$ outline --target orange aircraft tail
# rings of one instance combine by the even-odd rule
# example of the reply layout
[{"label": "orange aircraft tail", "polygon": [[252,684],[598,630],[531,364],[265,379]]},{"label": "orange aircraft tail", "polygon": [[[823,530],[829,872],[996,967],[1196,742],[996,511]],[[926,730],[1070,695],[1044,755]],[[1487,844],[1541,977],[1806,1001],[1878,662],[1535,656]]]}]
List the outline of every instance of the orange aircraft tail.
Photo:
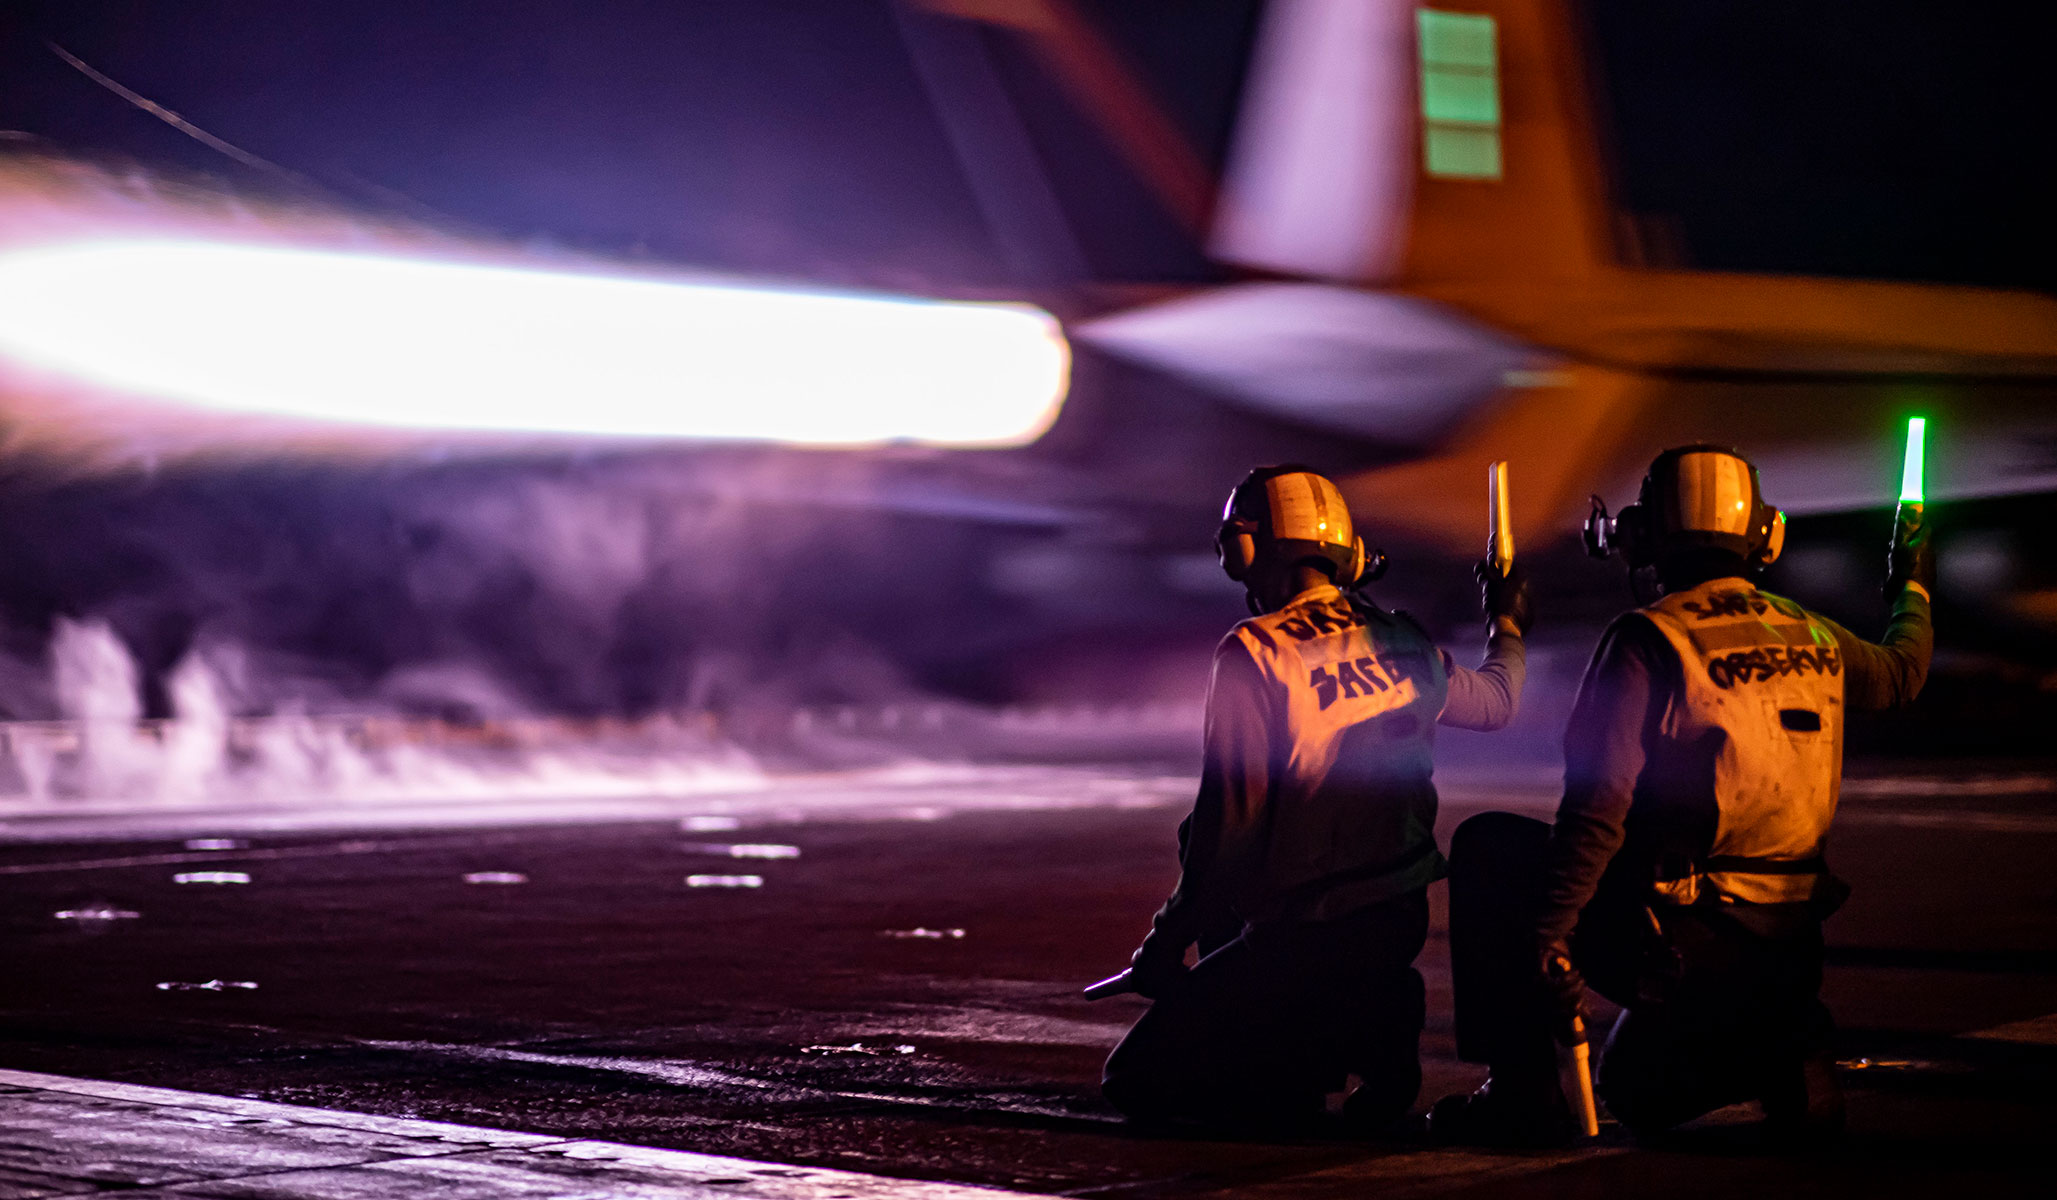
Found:
[{"label": "orange aircraft tail", "polygon": [[1213,248],[1223,259],[1270,272],[1407,288],[1520,277],[1540,281],[1588,277],[1615,259],[1600,153],[1577,28],[1564,0],[1457,0],[1449,7],[1349,0],[1284,0],[1271,8],[1253,56],[1236,139],[1222,187]]}]

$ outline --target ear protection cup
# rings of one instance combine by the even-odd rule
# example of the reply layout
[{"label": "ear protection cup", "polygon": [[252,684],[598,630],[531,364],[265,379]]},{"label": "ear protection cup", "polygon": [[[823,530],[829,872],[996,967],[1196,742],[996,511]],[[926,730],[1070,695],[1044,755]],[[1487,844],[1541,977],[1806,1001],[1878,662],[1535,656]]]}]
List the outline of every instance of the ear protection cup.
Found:
[{"label": "ear protection cup", "polygon": [[1353,538],[1350,555],[1338,576],[1338,582],[1346,589],[1354,586],[1363,580],[1367,566],[1366,549],[1361,537]]},{"label": "ear protection cup", "polygon": [[1224,571],[1232,581],[1241,582],[1247,579],[1256,557],[1256,544],[1251,522],[1232,520],[1223,523],[1217,533],[1216,544],[1218,559]]},{"label": "ear protection cup", "polygon": [[1762,511],[1767,514],[1760,527],[1761,546],[1752,557],[1757,564],[1767,566],[1777,561],[1782,553],[1787,530],[1785,514],[1775,506],[1765,505]]},{"label": "ear protection cup", "polygon": [[1589,496],[1590,509],[1582,527],[1582,543],[1588,556],[1595,559],[1604,560],[1611,556],[1613,549],[1611,542],[1611,528],[1613,523],[1603,499],[1596,493]]},{"label": "ear protection cup", "polygon": [[1643,502],[1625,506],[1611,521],[1609,548],[1619,552],[1632,567],[1647,565],[1654,560],[1657,540],[1651,527],[1649,508]]},{"label": "ear protection cup", "polygon": [[1369,552],[1368,561],[1352,586],[1359,586],[1377,581],[1385,574],[1390,563],[1386,554],[1382,550],[1374,549]]},{"label": "ear protection cup", "polygon": [[1256,557],[1256,546],[1254,537],[1247,533],[1238,533],[1231,539],[1232,565],[1228,573],[1232,579],[1239,582],[1247,577]]}]

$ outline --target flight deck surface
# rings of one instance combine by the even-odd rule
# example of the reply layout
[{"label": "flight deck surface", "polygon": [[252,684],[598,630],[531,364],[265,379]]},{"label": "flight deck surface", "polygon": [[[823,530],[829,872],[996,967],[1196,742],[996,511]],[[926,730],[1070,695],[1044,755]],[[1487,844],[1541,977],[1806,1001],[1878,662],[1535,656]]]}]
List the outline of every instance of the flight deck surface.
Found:
[{"label": "flight deck surface", "polygon": [[[1322,1138],[1270,1143],[1147,1136],[1125,1127],[1097,1095],[1098,1066],[1143,1002],[1084,1002],[1077,989],[1123,962],[1174,878],[1173,837],[1191,782],[1175,772],[1128,767],[1022,767],[783,782],[736,795],[599,804],[545,820],[536,808],[297,817],[278,811],[10,812],[0,859],[0,920],[11,960],[0,1023],[0,1195],[60,1195],[123,1186],[183,1195],[300,1196],[408,1195],[936,1195],[934,1184],[1087,1196],[1235,1196],[1671,1194],[2048,1194],[2047,1132],[2056,1113],[2057,885],[2057,794],[2048,775],[1995,764],[1913,776],[1855,774],[1837,826],[1833,862],[1857,893],[1831,924],[1827,997],[1837,1016],[1852,1130],[1841,1148],[1800,1158],[1766,1153],[1747,1108],[1725,1110],[1659,1147],[1638,1146],[1610,1125],[1595,1145],[1544,1156],[1439,1148],[1412,1132],[1374,1143]],[[1435,927],[1421,964],[1431,992],[1422,1101],[1475,1085],[1482,1071],[1454,1060],[1440,886]],[[1489,804],[1548,812],[1548,776],[1448,778],[1440,833]],[[455,1150],[424,1166],[420,1136],[382,1119],[460,1127]]]}]

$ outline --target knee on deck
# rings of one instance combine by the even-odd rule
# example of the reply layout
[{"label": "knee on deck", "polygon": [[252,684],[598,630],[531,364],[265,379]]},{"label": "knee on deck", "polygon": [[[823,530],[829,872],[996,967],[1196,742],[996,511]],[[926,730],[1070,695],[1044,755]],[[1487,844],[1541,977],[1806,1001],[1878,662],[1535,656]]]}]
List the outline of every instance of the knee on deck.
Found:
[{"label": "knee on deck", "polygon": [[1452,835],[1450,858],[1454,870],[1482,866],[1489,870],[1492,863],[1513,859],[1526,860],[1532,858],[1548,838],[1550,827],[1547,823],[1514,813],[1492,811],[1474,815],[1460,824]]}]

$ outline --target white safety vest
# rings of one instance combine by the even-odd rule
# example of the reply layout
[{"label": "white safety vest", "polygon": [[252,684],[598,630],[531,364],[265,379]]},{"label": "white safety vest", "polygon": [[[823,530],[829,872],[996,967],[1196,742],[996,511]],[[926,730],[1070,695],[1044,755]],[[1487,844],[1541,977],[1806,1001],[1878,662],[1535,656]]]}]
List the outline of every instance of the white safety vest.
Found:
[{"label": "white safety vest", "polygon": [[1270,734],[1275,759],[1269,784],[1265,860],[1259,869],[1268,897],[1248,897],[1256,906],[1243,915],[1326,919],[1428,884],[1444,872],[1434,837],[1438,800],[1431,780],[1436,723],[1448,696],[1449,677],[1439,650],[1411,617],[1353,603],[1332,585],[1305,592],[1279,611],[1242,622],[1231,635],[1242,642],[1283,703]]},{"label": "white safety vest", "polygon": [[1659,897],[1683,905],[1710,898],[1718,902],[1789,903],[1817,900],[1835,886],[1821,859],[1839,795],[1844,719],[1844,676],[1840,652],[1829,626],[1796,603],[1759,590],[1740,578],[1710,581],[1670,595],[1641,611],[1676,651],[1682,666],[1683,685],[1662,714],[1661,734],[1676,746],[1710,754],[1718,821],[1710,853],[1682,878],[1657,881]]}]

